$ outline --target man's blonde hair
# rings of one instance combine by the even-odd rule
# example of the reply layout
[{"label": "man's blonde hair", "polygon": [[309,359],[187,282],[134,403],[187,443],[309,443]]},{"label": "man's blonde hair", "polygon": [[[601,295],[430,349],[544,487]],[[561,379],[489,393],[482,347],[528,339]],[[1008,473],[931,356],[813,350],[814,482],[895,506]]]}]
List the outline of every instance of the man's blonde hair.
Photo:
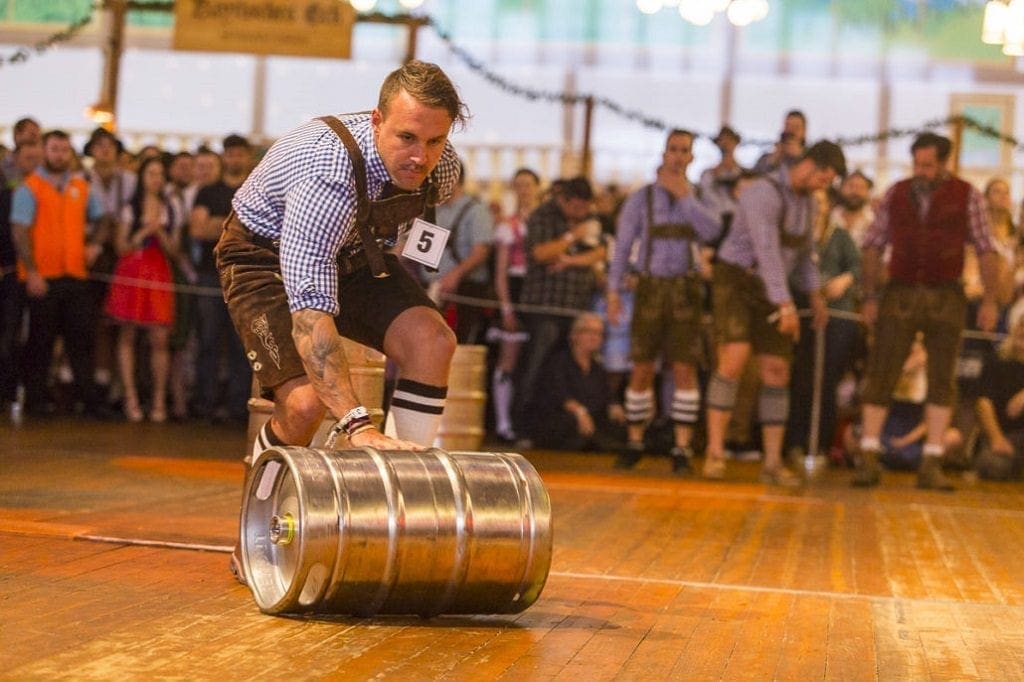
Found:
[{"label": "man's blonde hair", "polygon": [[434,64],[413,59],[389,74],[385,79],[380,90],[377,108],[386,119],[390,102],[403,90],[411,95],[416,101],[429,107],[442,108],[448,113],[454,124],[458,123],[460,128],[464,127],[469,117],[468,109],[461,99],[454,85],[441,68]]}]

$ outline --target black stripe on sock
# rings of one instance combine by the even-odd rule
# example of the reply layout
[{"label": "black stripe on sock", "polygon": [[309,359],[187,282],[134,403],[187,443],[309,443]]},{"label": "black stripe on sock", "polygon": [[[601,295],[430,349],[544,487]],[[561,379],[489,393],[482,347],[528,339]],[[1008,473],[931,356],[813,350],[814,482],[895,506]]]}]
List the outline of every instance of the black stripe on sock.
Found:
[{"label": "black stripe on sock", "polygon": [[391,400],[391,406],[397,408],[402,408],[417,412],[429,414],[434,414],[439,415],[443,413],[443,406],[426,405],[406,400],[400,398],[396,398]]},{"label": "black stripe on sock", "polygon": [[441,399],[446,398],[447,392],[447,386],[436,386],[425,384],[409,379],[399,379],[395,388],[396,391],[403,391],[428,398]]},{"label": "black stripe on sock", "polygon": [[261,430],[264,440],[268,444],[268,447],[273,446],[284,446],[288,445],[273,431],[270,421],[268,419]]}]

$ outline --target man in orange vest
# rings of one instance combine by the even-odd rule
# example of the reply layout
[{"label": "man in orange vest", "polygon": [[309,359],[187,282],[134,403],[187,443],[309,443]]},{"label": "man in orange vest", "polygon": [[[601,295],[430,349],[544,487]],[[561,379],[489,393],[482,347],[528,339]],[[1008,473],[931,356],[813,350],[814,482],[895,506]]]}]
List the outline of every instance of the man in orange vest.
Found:
[{"label": "man in orange vest", "polygon": [[93,359],[96,311],[87,280],[87,267],[100,251],[99,243],[88,238],[87,223],[99,221],[104,215],[102,204],[89,191],[89,184],[79,175],[71,172],[72,150],[69,137],[64,131],[54,130],[43,135],[43,165],[24,179],[14,192],[10,216],[18,263],[18,277],[23,284],[29,312],[29,330],[23,360],[22,377],[25,388],[25,414],[40,416],[53,411],[48,390],[48,375],[56,336],[61,336],[73,373],[77,397],[89,414],[100,415],[104,409],[93,381]]}]

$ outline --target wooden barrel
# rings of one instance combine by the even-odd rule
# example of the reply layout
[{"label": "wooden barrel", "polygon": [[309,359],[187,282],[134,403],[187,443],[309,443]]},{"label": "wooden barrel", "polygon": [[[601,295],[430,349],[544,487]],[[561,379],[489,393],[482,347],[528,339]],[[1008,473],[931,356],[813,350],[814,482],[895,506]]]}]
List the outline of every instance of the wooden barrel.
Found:
[{"label": "wooden barrel", "polygon": [[449,450],[479,450],[484,440],[484,413],[486,401],[486,369],[487,347],[483,345],[457,345],[450,368],[447,398],[434,446]]},{"label": "wooden barrel", "polygon": [[255,461],[243,500],[240,537],[244,574],[259,608],[266,613],[403,614],[411,615],[519,613],[539,598],[550,568],[552,537],[550,497],[534,467],[521,455],[511,453],[379,451],[369,447],[344,451],[294,447],[274,447],[263,452]]},{"label": "wooden barrel", "polygon": [[[368,409],[372,420],[379,428],[383,421],[383,401],[385,356],[376,350],[342,337],[343,345],[355,394],[360,403]],[[248,447],[250,453],[258,431],[270,417],[274,409],[273,401],[260,397],[259,383],[254,379],[252,396],[248,402],[249,417],[247,437]],[[328,412],[311,442],[315,445],[323,444],[329,430],[337,419]]]}]

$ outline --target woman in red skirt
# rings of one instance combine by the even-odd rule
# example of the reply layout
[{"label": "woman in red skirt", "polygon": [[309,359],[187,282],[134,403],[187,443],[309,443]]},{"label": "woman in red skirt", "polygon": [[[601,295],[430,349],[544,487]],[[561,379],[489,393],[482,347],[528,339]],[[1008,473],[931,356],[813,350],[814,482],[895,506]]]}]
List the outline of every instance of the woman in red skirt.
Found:
[{"label": "woman in red skirt", "polygon": [[105,311],[119,326],[117,358],[124,389],[124,414],[129,421],[138,422],[143,419],[135,379],[135,356],[136,338],[139,328],[145,328],[149,339],[153,394],[150,415],[152,422],[166,421],[166,393],[169,370],[169,337],[174,319],[174,295],[168,253],[175,257],[180,240],[171,206],[164,196],[165,171],[161,158],[147,158],[139,168],[135,196],[123,210],[118,226],[116,245],[120,258],[113,272],[114,280],[109,290]]}]

